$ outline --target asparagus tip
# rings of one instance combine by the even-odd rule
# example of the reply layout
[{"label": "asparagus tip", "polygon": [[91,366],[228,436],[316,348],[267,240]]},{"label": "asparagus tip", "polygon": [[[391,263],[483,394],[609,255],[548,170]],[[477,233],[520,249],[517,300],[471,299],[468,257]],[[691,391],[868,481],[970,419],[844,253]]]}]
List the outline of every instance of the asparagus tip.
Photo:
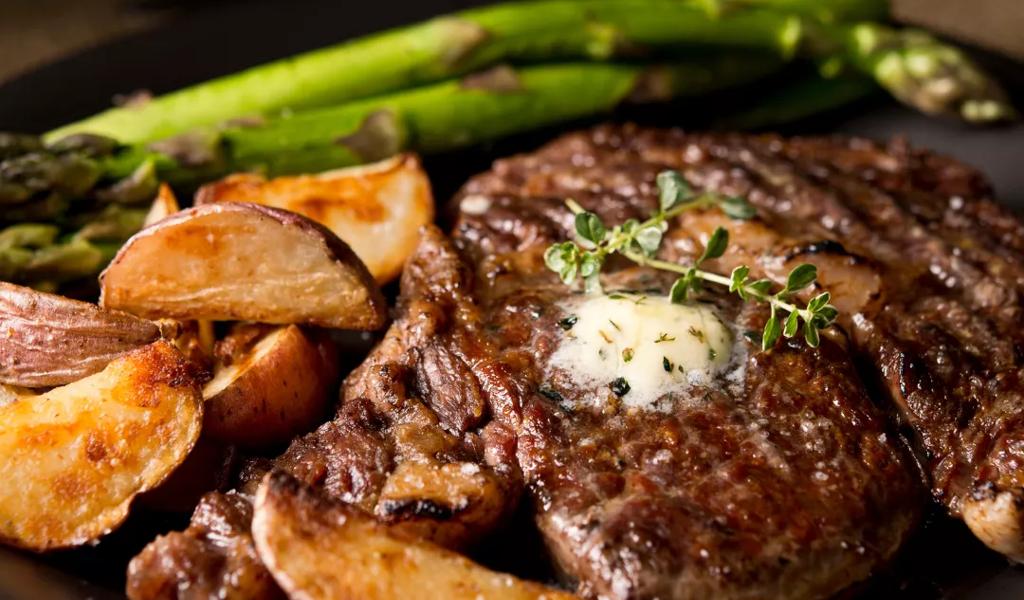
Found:
[{"label": "asparagus tip", "polygon": [[[918,30],[889,30],[879,31],[877,27],[864,25],[858,40],[872,57],[874,74],[877,80],[900,100],[929,114],[945,114],[959,117],[973,123],[985,123],[1015,119],[1018,115],[1003,89],[960,50],[945,44],[926,33]],[[870,27],[874,30],[867,33],[866,27]]]}]

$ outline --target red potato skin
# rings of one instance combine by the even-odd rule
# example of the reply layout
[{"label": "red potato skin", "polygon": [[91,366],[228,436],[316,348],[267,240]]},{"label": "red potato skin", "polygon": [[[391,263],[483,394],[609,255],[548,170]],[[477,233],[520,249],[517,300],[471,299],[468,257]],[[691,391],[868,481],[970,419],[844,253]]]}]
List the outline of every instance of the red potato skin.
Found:
[{"label": "red potato skin", "polygon": [[217,442],[251,450],[272,448],[286,443],[299,434],[307,432],[323,420],[338,383],[337,353],[333,342],[325,335],[308,333],[299,327],[292,325],[286,327],[272,350],[257,361],[245,366],[244,372],[224,389],[205,401],[204,435]]},{"label": "red potato skin", "polygon": [[[361,314],[352,316],[345,324],[346,329],[373,331],[382,328],[387,323],[387,302],[374,279],[362,262],[348,246],[329,229],[297,213],[253,203],[221,203],[197,206],[177,212],[137,233],[124,244],[99,278],[101,290],[100,306],[121,306],[121,299],[117,297],[125,290],[111,289],[107,282],[109,276],[130,252],[135,241],[173,227],[196,217],[213,213],[255,213],[271,219],[285,226],[306,232],[319,241],[335,263],[351,267],[362,286],[368,294],[365,309]],[[222,320],[262,320],[251,317],[222,315],[216,318]],[[164,314],[158,317],[196,318],[188,315]],[[330,323],[305,323],[330,327],[337,325]]]},{"label": "red potato skin", "polygon": [[0,281],[0,383],[34,388],[62,386],[101,371],[114,359],[125,352],[150,344],[160,338],[160,330],[155,324],[123,312],[106,310],[91,304]]}]

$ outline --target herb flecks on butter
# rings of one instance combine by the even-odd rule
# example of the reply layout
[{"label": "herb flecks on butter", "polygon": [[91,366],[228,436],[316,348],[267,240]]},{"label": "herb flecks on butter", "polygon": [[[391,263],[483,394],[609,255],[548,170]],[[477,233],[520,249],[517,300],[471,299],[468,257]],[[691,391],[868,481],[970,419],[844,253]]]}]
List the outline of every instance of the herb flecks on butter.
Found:
[{"label": "herb flecks on butter", "polygon": [[838,314],[827,291],[817,294],[803,307],[793,303],[795,295],[815,283],[818,272],[813,264],[800,264],[789,273],[784,288],[772,294],[773,283],[769,279],[751,280],[749,266],[738,266],[727,276],[702,269],[703,262],[721,257],[728,247],[729,235],[725,228],[718,227],[707,240],[702,254],[691,266],[655,259],[669,220],[690,209],[716,207],[733,219],[750,219],[757,212],[745,199],[706,192],[697,195],[677,171],[666,171],[658,174],[659,208],[652,217],[642,222],[632,218],[609,229],[597,214],[585,210],[572,199],[566,202],[574,214],[577,239],[552,245],[545,252],[545,262],[548,268],[557,273],[565,284],[571,284],[579,277],[583,279],[585,290],[593,295],[601,292],[600,272],[608,255],[618,254],[640,265],[680,274],[668,293],[670,300],[677,304],[686,303],[691,293],[699,291],[705,282],[724,286],[744,300],[768,303],[771,312],[760,335],[762,350],[772,349],[781,337],[793,338],[802,328],[804,341],[812,348],[820,344],[820,330],[831,326]]},{"label": "herb flecks on butter", "polygon": [[[650,297],[642,305],[616,300],[604,295],[569,297],[560,307],[578,318],[571,335],[562,336],[547,364],[572,382],[575,389],[598,389],[593,400],[598,403],[611,391],[627,406],[651,407],[660,399],[672,395],[678,396],[694,385],[707,385],[730,365],[734,343],[733,333],[719,317],[715,307],[704,303],[675,304],[665,297]],[[621,378],[628,386],[629,392],[618,393],[608,386]],[[700,340],[686,333],[692,327],[705,331],[704,339]],[[617,324],[617,330],[608,326],[609,318]],[[621,391],[627,387],[620,384],[615,387]]]}]

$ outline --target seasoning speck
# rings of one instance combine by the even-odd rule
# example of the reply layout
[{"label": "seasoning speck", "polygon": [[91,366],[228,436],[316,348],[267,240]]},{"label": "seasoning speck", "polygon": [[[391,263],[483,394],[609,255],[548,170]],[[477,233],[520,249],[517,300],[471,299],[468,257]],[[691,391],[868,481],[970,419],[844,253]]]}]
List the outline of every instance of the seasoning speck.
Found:
[{"label": "seasoning speck", "polygon": [[547,383],[542,383],[538,388],[538,393],[547,398],[556,402],[563,402],[564,400],[563,396],[559,392],[555,390]]},{"label": "seasoning speck", "polygon": [[628,363],[633,359],[634,355],[634,349],[627,347],[622,352],[622,357],[624,362]]},{"label": "seasoning speck", "polygon": [[663,360],[662,364],[665,371],[671,373],[673,369],[673,365],[669,360],[668,358],[663,356]]},{"label": "seasoning speck", "polygon": [[565,331],[571,330],[574,325],[578,322],[578,315],[570,315],[558,321],[558,325]]},{"label": "seasoning speck", "polygon": [[625,378],[619,377],[612,382],[609,387],[615,395],[621,397],[626,395],[630,391],[630,387],[628,383]]}]

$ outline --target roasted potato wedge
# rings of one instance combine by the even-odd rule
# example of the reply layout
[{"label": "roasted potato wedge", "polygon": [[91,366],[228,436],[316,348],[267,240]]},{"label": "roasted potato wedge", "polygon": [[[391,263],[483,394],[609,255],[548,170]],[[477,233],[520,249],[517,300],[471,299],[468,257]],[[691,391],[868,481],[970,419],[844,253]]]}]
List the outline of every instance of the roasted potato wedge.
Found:
[{"label": "roasted potato wedge", "polygon": [[202,423],[202,403],[200,390],[185,359],[168,342],[160,341],[117,357],[103,371],[41,395],[21,395],[0,409],[0,538],[4,543],[39,551],[82,544],[98,538],[122,523],[134,496],[156,486],[183,462],[198,438]]},{"label": "roasted potato wedge", "polygon": [[303,215],[326,226],[347,243],[365,264],[376,280],[383,284],[397,277],[405,261],[418,243],[420,227],[434,221],[434,203],[429,180],[416,155],[403,154],[369,165],[335,170],[319,174],[275,178],[270,180],[255,174],[238,174],[202,187],[194,198],[197,205],[221,202],[251,202],[289,210]]},{"label": "roasted potato wedge", "polygon": [[294,213],[248,203],[221,203],[183,210],[137,233],[123,247],[101,276],[101,305],[152,318],[229,320],[284,324],[308,324],[341,329],[378,329],[386,320],[386,303],[374,280],[348,246],[326,228]]},{"label": "roasted potato wedge", "polygon": [[181,210],[180,206],[171,188],[165,183],[160,185],[158,193],[152,205],[143,222],[143,226],[147,227]]},{"label": "roasted potato wedge", "polygon": [[[285,443],[297,435],[313,428],[325,414],[339,375],[333,355],[333,343],[325,336],[319,339],[293,325],[260,330],[250,324],[236,328],[219,346],[232,346],[232,351],[219,353],[213,379],[202,388],[206,404],[204,428],[204,435],[218,441],[248,449],[266,448]],[[257,329],[255,338],[250,338],[253,329]]]},{"label": "roasted potato wedge", "polygon": [[352,506],[320,496],[282,471],[268,473],[257,491],[252,529],[257,552],[278,583],[292,599],[319,600],[461,599],[518,600],[534,599],[567,600],[576,596],[535,583],[520,580],[512,576],[491,571],[460,555],[420,539],[404,536],[391,530]]},{"label": "roasted potato wedge", "polygon": [[125,352],[148,344],[159,338],[160,330],[154,323],[121,312],[104,310],[94,305],[7,283],[0,283],[0,383],[29,387],[48,387],[66,384],[101,371],[111,360]]}]

